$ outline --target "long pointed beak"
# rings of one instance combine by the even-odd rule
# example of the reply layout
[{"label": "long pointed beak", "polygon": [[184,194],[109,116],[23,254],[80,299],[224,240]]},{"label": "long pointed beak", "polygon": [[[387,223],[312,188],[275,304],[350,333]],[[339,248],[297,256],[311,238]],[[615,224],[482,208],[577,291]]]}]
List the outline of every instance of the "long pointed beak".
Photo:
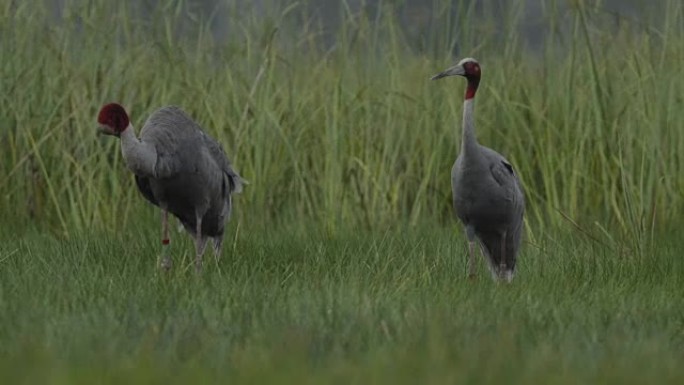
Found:
[{"label": "long pointed beak", "polygon": [[445,77],[452,76],[457,76],[455,75],[463,76],[465,75],[465,71],[463,67],[461,65],[457,65],[446,69],[446,70],[431,77],[431,80],[437,80]]}]

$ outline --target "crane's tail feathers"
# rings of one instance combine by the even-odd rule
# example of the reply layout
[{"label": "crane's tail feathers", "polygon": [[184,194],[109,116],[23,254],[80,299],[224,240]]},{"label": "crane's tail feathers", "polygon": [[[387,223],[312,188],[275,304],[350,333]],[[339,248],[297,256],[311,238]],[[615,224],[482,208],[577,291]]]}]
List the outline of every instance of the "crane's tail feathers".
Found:
[{"label": "crane's tail feathers", "polygon": [[501,237],[498,235],[492,235],[480,234],[477,238],[482,252],[486,258],[489,269],[492,275],[495,280],[504,280],[510,282],[513,278],[515,274],[515,267],[516,263],[514,251],[507,247],[505,261],[501,261],[502,257],[502,249]]},{"label": "crane's tail feathers", "polygon": [[231,189],[231,193],[235,193],[237,194],[242,193],[244,187],[250,183],[241,177],[238,173],[234,171],[227,173]]}]

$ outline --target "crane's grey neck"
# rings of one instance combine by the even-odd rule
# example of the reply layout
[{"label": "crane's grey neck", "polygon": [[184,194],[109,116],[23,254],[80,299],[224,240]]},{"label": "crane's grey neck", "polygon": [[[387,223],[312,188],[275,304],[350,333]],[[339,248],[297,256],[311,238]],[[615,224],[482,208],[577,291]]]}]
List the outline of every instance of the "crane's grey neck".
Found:
[{"label": "crane's grey neck", "polygon": [[155,166],[157,158],[157,154],[156,150],[152,144],[143,142],[137,138],[132,124],[130,124],[124,131],[120,133],[121,149],[124,160],[128,168],[137,175],[142,176],[155,177]]},{"label": "crane's grey neck", "polygon": [[475,135],[475,131],[473,114],[474,104],[474,98],[469,98],[464,101],[462,132],[461,153],[469,153],[474,152],[477,148],[478,143]]}]

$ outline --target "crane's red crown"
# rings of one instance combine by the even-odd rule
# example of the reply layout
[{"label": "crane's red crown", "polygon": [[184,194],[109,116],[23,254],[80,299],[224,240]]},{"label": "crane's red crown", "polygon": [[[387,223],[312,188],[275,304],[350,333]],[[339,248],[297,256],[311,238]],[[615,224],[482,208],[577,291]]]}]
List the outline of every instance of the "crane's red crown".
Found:
[{"label": "crane's red crown", "polygon": [[116,103],[109,103],[102,107],[98,115],[98,123],[106,126],[112,129],[116,133],[121,133],[127,128],[130,122],[127,114],[124,108],[120,105]]},{"label": "crane's red crown", "polygon": [[468,85],[466,89],[465,98],[466,100],[474,98],[478,88],[481,76],[481,69],[479,63],[475,59],[467,58],[458,63],[463,67],[463,76],[468,80]]},{"label": "crane's red crown", "polygon": [[481,75],[481,71],[480,67],[478,63],[474,61],[468,61],[464,63],[463,62],[463,67],[465,74],[464,76],[467,78],[475,78],[479,80]]}]

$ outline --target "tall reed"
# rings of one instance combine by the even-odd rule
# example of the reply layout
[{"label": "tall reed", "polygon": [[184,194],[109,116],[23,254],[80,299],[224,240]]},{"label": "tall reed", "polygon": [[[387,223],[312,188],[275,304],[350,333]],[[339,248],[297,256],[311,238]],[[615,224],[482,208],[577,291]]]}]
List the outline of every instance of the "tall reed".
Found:
[{"label": "tall reed", "polygon": [[519,171],[527,193],[529,229],[575,229],[608,243],[628,238],[642,245],[654,232],[681,222],[684,205],[684,107],[684,79],[680,69],[684,59],[684,13],[681,1],[669,0],[660,23],[624,19],[617,25],[598,8],[580,5],[561,11],[560,3],[550,2],[543,15],[550,29],[539,49],[528,48],[520,32],[525,1],[510,3],[502,19],[494,19],[492,10],[459,2],[435,2],[434,15],[418,15],[407,25],[393,5],[383,2],[377,10],[339,5],[340,24],[333,30],[305,15],[306,3],[251,12],[227,6],[227,36],[213,36],[209,22],[181,0],[153,10],[148,18],[136,17],[138,11],[132,4],[100,1],[67,1],[60,18],[27,2],[7,2],[0,10],[0,35],[3,59],[0,63],[0,208],[6,225],[16,228],[39,226],[65,236],[91,228],[119,229],[155,211],[138,212],[145,205],[122,163],[116,141],[95,136],[95,117],[101,103],[118,100],[130,110],[134,124],[140,129],[147,115],[164,104],[179,104],[222,142],[237,167],[251,183],[236,201],[238,222],[258,226],[316,223],[334,231],[340,227],[374,228],[400,223],[451,222],[449,170],[458,150],[463,84],[457,81],[430,83],[428,77],[463,56],[476,56],[483,65],[483,80],[475,114],[479,140],[503,153]]}]

